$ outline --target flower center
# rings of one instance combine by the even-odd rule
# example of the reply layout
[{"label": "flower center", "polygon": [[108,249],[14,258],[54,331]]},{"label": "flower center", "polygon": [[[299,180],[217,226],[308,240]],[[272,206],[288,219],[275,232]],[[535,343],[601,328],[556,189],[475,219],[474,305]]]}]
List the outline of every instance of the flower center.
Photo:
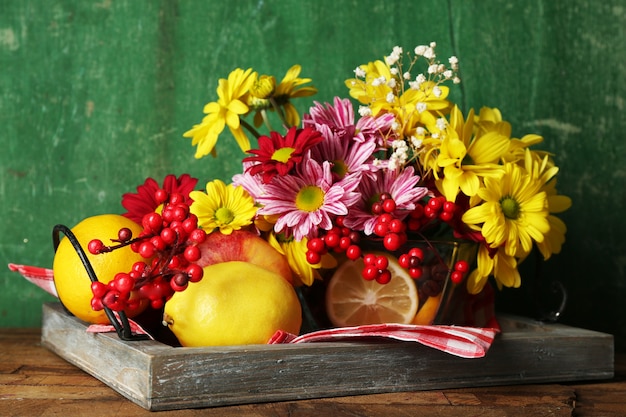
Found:
[{"label": "flower center", "polygon": [[273,160],[284,163],[288,162],[292,154],[295,150],[295,148],[288,147],[284,147],[274,151],[271,158]]},{"label": "flower center", "polygon": [[338,178],[343,179],[348,171],[348,167],[346,163],[342,160],[335,160],[337,161],[333,161],[333,165],[331,169],[332,172],[338,176]]},{"label": "flower center", "polygon": [[233,221],[234,217],[234,214],[229,208],[225,207],[219,207],[215,212],[215,219],[221,224],[229,224]]},{"label": "flower center", "polygon": [[475,164],[474,161],[471,156],[470,156],[468,152],[464,157],[461,163],[461,165],[473,165]]},{"label": "flower center", "polygon": [[513,198],[508,196],[504,197],[500,201],[500,205],[503,213],[506,218],[515,220],[519,217],[520,211],[520,207],[518,202]]},{"label": "flower center", "polygon": [[313,185],[309,185],[301,189],[296,196],[295,203],[296,206],[299,210],[309,212],[313,212],[319,209],[323,205],[325,193],[318,187]]}]

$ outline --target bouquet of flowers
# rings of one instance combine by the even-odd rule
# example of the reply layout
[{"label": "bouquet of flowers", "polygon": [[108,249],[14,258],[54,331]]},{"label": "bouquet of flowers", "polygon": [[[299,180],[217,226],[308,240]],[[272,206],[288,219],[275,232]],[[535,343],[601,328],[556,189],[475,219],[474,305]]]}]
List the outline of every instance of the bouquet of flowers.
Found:
[{"label": "bouquet of flowers", "polygon": [[[549,153],[531,149],[543,139],[534,133],[518,138],[511,137],[511,126],[496,107],[464,112],[448,99],[448,85],[460,83],[458,59],[451,56],[446,64],[437,60],[435,43],[418,46],[409,53],[396,46],[386,58],[356,67],[353,78],[345,80],[349,95],[359,103],[356,115],[350,98],[335,97],[333,103],[316,103],[301,118],[291,101],[317,93],[309,78],[300,78],[300,66],[292,67],[279,84],[272,76],[238,68],[219,82],[217,101],[206,104],[204,120],[184,134],[196,147],[196,158],[217,154],[214,146],[227,125],[245,156],[242,170],[228,186],[218,181],[208,182],[205,192],[193,191],[191,208],[205,230],[225,233],[254,224],[267,240],[288,257],[294,272],[303,285],[311,285],[322,265],[322,255],[340,247],[351,260],[363,256],[360,243],[368,239],[381,240],[387,250],[396,251],[411,233],[426,239],[451,238],[478,242],[477,263],[466,280],[470,293],[478,293],[491,275],[500,286],[519,287],[521,282],[518,265],[536,246],[545,259],[561,250],[567,226],[555,215],[571,206],[570,198],[558,194],[555,187],[558,169]],[[273,111],[281,122],[280,130],[274,130],[267,115]],[[346,228],[352,232],[345,236],[336,233]],[[262,136],[257,129],[264,126],[269,132]],[[386,274],[375,275],[383,283]],[[250,137],[258,141],[252,147]]]},{"label": "bouquet of flowers", "polygon": [[[537,134],[513,138],[511,126],[496,108],[464,111],[448,99],[450,86],[460,83],[458,58],[452,56],[444,63],[437,58],[435,42],[406,51],[397,46],[383,59],[359,65],[345,82],[346,94],[335,97],[332,103],[315,103],[301,116],[292,101],[317,94],[309,78],[300,78],[301,66],[293,65],[279,83],[274,76],[237,68],[218,83],[217,100],[205,104],[203,120],[184,134],[196,148],[195,157],[217,156],[216,143],[227,127],[242,151],[242,170],[227,184],[218,179],[207,182],[202,190],[195,190],[198,180],[187,175],[167,177],[161,186],[151,177],[133,193],[124,194],[122,203],[129,217],[150,230],[162,219],[154,215],[171,195],[177,202],[162,209],[163,219],[177,208],[188,207],[181,219],[190,222],[195,235],[189,247],[205,239],[198,234],[229,236],[239,230],[254,231],[287,259],[296,286],[309,286],[343,262],[359,262],[361,279],[383,286],[388,284],[399,268],[417,282],[423,274],[424,251],[414,248],[404,250],[406,242],[417,238],[427,243],[446,240],[476,243],[475,259],[459,261],[449,270],[451,280],[457,284],[464,282],[469,294],[479,294],[491,276],[499,287],[519,287],[522,281],[517,267],[536,247],[545,260],[561,250],[567,226],[555,215],[569,208],[572,201],[556,191],[557,168],[550,153],[530,148],[544,140]],[[147,259],[160,250],[158,242],[133,243]],[[178,279],[168,291],[183,291],[186,286],[185,274],[171,274]],[[180,259],[191,264],[202,255],[190,248]],[[192,282],[202,278],[196,267]],[[371,251],[372,244],[378,245],[379,251]],[[172,295],[163,293],[161,302]]]}]

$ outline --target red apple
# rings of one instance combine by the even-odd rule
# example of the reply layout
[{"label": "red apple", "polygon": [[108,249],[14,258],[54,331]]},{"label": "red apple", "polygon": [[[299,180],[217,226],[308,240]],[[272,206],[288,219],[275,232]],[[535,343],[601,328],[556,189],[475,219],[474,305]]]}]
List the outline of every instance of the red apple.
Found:
[{"label": "red apple", "polygon": [[202,267],[219,263],[233,261],[242,261],[251,263],[271,271],[280,275],[290,283],[293,284],[293,278],[291,269],[285,256],[280,253],[275,249],[264,239],[250,231],[236,230],[229,235],[225,235],[218,231],[209,234],[204,242],[198,246],[201,251],[201,256],[197,263]]}]

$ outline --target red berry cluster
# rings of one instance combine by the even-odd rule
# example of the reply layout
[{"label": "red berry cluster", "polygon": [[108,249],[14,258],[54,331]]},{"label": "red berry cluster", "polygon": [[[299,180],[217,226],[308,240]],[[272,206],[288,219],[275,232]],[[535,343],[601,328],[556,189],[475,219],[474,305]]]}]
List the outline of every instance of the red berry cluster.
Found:
[{"label": "red berry cluster", "polygon": [[404,268],[408,270],[409,274],[413,279],[417,279],[421,278],[423,274],[423,270],[422,266],[424,259],[424,253],[422,249],[416,247],[411,249],[406,253],[401,255],[398,260],[400,265]]},{"label": "red berry cluster", "polygon": [[369,253],[364,255],[363,259],[364,263],[364,267],[362,273],[363,278],[368,281],[375,280],[380,284],[387,284],[391,279],[391,273],[388,268],[389,262],[387,257],[383,255],[378,255]]},{"label": "red berry cluster", "polygon": [[407,219],[407,226],[408,230],[414,232],[419,230],[429,223],[437,219],[445,222],[452,223],[457,215],[459,211],[456,204],[452,201],[448,201],[442,196],[430,198],[427,202],[423,203],[422,202],[418,203],[413,211],[409,215]]},{"label": "red berry cluster", "polygon": [[97,311],[107,307],[115,311],[119,311],[136,306],[144,300],[148,300],[153,308],[158,309],[177,291],[182,291],[187,288],[189,282],[199,282],[203,276],[203,268],[196,263],[202,255],[198,245],[206,240],[206,232],[198,227],[198,217],[191,213],[183,195],[176,193],[169,194],[164,190],[160,189],[155,192],[155,197],[158,203],[163,205],[162,213],[151,212],[144,216],[142,222],[143,231],[135,238],[129,228],[119,230],[117,239],[111,239],[118,245],[106,247],[101,240],[95,239],[89,242],[88,249],[91,254],[105,253],[129,245],[133,251],[147,260],[135,263],[130,272],[120,272],[107,284],[95,281],[92,285],[92,308]]},{"label": "red berry cluster", "polygon": [[464,260],[460,260],[455,263],[453,271],[451,273],[450,278],[453,283],[458,284],[462,282],[466,275],[469,271],[470,267],[468,262]]},{"label": "red berry cluster", "polygon": [[377,215],[376,221],[374,227],[373,232],[376,236],[381,237],[384,247],[390,251],[397,251],[407,240],[407,228],[404,221],[394,216],[396,208],[395,200],[387,192],[380,195],[380,200],[372,205],[372,214]]},{"label": "red berry cluster", "polygon": [[351,230],[343,225],[343,217],[336,218],[336,225],[331,229],[327,231],[321,236],[309,239],[307,243],[307,248],[306,259],[309,264],[316,264],[320,262],[322,256],[332,250],[334,253],[345,253],[348,259],[355,260],[361,257],[361,249],[358,245],[360,237],[359,233]]}]

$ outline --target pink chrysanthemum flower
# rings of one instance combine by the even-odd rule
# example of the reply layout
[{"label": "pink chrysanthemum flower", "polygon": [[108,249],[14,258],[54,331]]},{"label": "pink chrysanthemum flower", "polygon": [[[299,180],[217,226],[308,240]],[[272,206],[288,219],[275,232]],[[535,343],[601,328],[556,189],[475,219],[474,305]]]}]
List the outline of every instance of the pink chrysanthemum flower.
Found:
[{"label": "pink chrysanthemum flower", "polygon": [[404,219],[415,207],[415,203],[425,196],[429,192],[426,187],[417,186],[420,179],[412,167],[407,167],[402,170],[391,170],[377,171],[374,177],[364,176],[357,190],[360,196],[359,201],[351,208],[349,213],[344,220],[344,226],[354,230],[363,230],[366,235],[371,235],[375,226],[377,215],[373,214],[371,208],[372,204],[379,200],[381,194],[389,193],[396,203],[396,209],[393,213],[394,217]]},{"label": "pink chrysanthemum flower", "polygon": [[168,174],[163,181],[163,186],[159,187],[158,183],[152,178],[147,178],[143,184],[137,187],[137,193],[123,193],[121,205],[128,211],[122,215],[140,224],[145,214],[153,212],[161,205],[155,198],[155,192],[161,188],[170,194],[175,193],[181,194],[186,198],[185,202],[190,205],[192,201],[189,198],[189,194],[196,186],[198,179],[194,178],[187,174],[183,174],[178,178],[172,174]]},{"label": "pink chrysanthemum flower", "polygon": [[384,146],[386,138],[390,137],[393,131],[392,126],[395,120],[395,115],[388,113],[382,114],[376,117],[368,116],[362,116],[354,125],[354,112],[352,104],[349,99],[342,99],[336,96],[333,101],[333,105],[327,103],[323,105],[318,102],[314,102],[314,106],[310,108],[309,113],[304,115],[303,122],[303,126],[314,126],[327,137],[329,136],[322,130],[322,126],[326,126],[329,131],[340,138],[350,138],[360,142],[364,142],[374,140],[378,146]]},{"label": "pink chrysanthemum flower", "polygon": [[275,232],[293,236],[298,241],[306,237],[312,237],[317,235],[319,229],[329,230],[333,227],[332,217],[347,214],[348,208],[358,200],[359,195],[353,191],[358,187],[359,179],[357,175],[350,175],[339,182],[333,183],[330,162],[321,163],[307,158],[300,166],[296,175],[276,176],[271,183],[265,185],[266,194],[257,198],[257,202],[263,206],[257,214],[279,217],[274,227]]},{"label": "pink chrysanthemum flower", "polygon": [[336,97],[334,107],[327,103],[325,106],[316,102],[315,106],[310,109],[310,114],[306,115],[303,124],[314,128],[323,135],[324,140],[312,148],[309,156],[319,162],[330,161],[332,165],[332,172],[337,180],[343,179],[347,175],[353,173],[374,170],[373,161],[373,155],[376,150],[376,142],[372,137],[364,141],[362,136],[357,139],[355,135],[356,128],[351,104],[349,100],[342,100]]}]

